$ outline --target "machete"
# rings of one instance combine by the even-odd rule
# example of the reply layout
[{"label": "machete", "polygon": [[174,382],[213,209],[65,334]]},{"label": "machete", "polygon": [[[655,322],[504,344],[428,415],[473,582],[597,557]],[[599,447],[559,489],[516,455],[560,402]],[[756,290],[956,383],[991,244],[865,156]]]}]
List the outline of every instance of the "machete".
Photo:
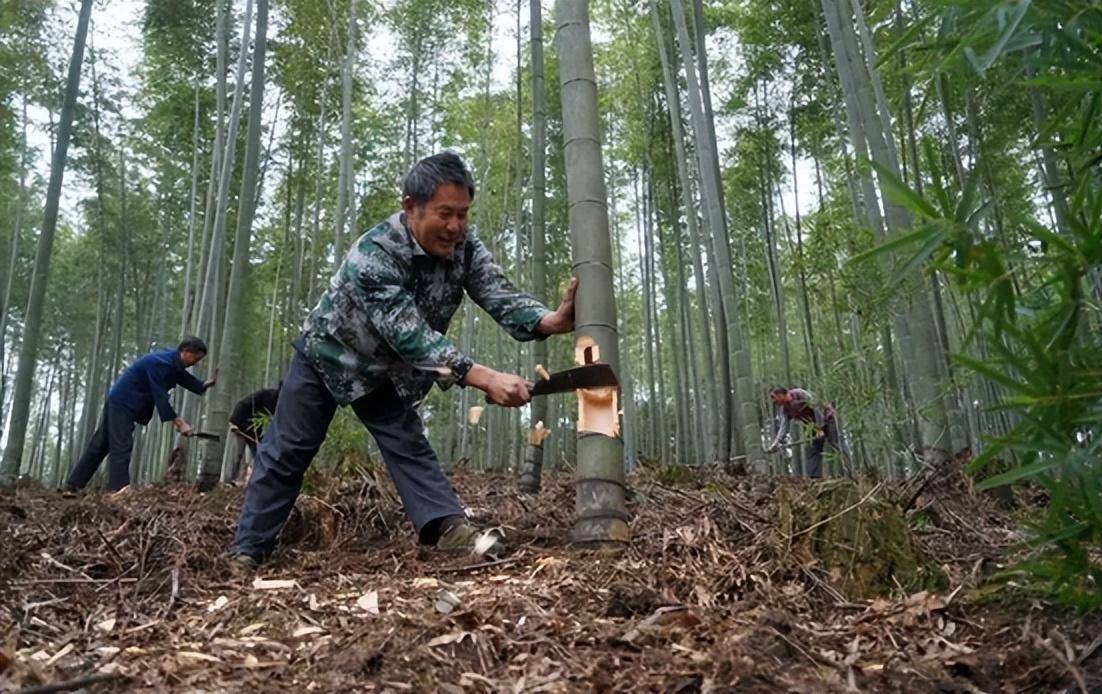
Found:
[{"label": "machete", "polygon": [[538,396],[584,389],[612,386],[618,386],[618,380],[611,366],[604,363],[595,363],[575,367],[550,374],[549,378],[537,381],[529,393],[533,396]]},{"label": "machete", "polygon": [[198,431],[192,430],[188,435],[192,437],[213,441],[220,441],[220,435],[214,433]]}]

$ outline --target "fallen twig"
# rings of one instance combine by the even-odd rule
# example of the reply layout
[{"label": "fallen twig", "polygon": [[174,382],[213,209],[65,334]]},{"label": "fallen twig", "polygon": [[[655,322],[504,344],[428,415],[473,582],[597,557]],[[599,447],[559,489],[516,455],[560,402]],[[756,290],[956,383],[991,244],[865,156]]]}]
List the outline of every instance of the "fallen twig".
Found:
[{"label": "fallen twig", "polygon": [[171,573],[171,589],[169,601],[165,609],[165,615],[170,614],[176,601],[179,591],[179,566],[174,566]]},{"label": "fallen twig", "polygon": [[520,558],[518,557],[510,557],[502,559],[468,565],[454,568],[444,567],[435,570],[434,573],[457,573],[476,570],[489,567],[507,565],[517,562]]},{"label": "fallen twig", "polygon": [[119,678],[124,676],[118,673],[98,673],[60,682],[35,686],[18,690],[18,694],[48,694],[54,692],[59,692],[75,690],[93,684]]},{"label": "fallen twig", "polygon": [[1064,667],[1075,681],[1078,688],[1081,694],[1088,694],[1089,690],[1082,671],[1078,664],[1070,661],[1054,646],[1048,640],[1035,635],[1034,642],[1046,651],[1058,662]]},{"label": "fallen twig", "polygon": [[[816,440],[814,437],[812,437],[779,445],[775,451],[765,450],[762,452],[767,455],[772,455],[784,449],[800,446]],[[749,453],[728,458],[726,461],[714,461],[712,465],[722,467],[727,466],[736,461],[744,460],[750,457]]]},{"label": "fallen twig", "polygon": [[1081,652],[1077,659],[1077,663],[1081,664],[1084,662],[1094,654],[1102,644],[1102,634],[1100,634]]},{"label": "fallen twig", "polygon": [[118,582],[123,583],[130,583],[137,582],[138,578],[120,578],[98,579],[90,578],[49,579],[40,579],[20,580],[12,581],[12,585],[62,584],[94,584]]},{"label": "fallen twig", "polygon": [[93,527],[98,536],[105,545],[116,562],[117,569],[118,573],[123,571],[124,561],[117,551],[113,544],[98,527],[94,526]]}]

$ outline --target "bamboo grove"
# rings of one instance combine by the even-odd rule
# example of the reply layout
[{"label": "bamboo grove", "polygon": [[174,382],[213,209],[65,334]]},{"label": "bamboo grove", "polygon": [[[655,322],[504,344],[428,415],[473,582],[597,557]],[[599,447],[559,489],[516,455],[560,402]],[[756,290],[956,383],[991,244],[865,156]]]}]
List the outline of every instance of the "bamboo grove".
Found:
[{"label": "bamboo grove", "polygon": [[[279,382],[298,329],[350,241],[396,209],[400,177],[418,157],[451,148],[470,162],[479,187],[473,222],[516,284],[551,302],[581,262],[570,233],[570,177],[595,177],[605,185],[616,306],[625,465],[698,465],[737,459],[756,472],[799,473],[801,456],[764,453],[774,427],[769,387],[800,385],[837,407],[846,451],[829,462],[831,474],[902,477],[961,453],[986,486],[1025,482],[1045,489],[1050,513],[1037,521],[1039,544],[1061,559],[1040,573],[1070,599],[1081,601],[1098,572],[1083,548],[1102,533],[1098,429],[1102,416],[1102,189],[1098,167],[1102,151],[1102,8],[1096,0],[1012,0],[984,3],[943,0],[601,0],[588,5],[598,116],[596,157],[567,155],[575,108],[572,28],[587,5],[427,0],[147,0],[122,4],[17,0],[0,8],[0,254],[3,263],[0,373],[5,485],[22,476],[55,487],[94,428],[98,405],[119,369],[148,350],[196,333],[207,340],[222,377],[213,398],[176,403],[205,429],[224,430],[230,406],[242,393]],[[573,399],[556,396],[524,410],[489,408],[478,424],[469,424],[470,392],[434,392],[421,409],[430,437],[445,463],[518,471],[528,490],[539,489],[539,468],[572,468],[578,458]],[[568,340],[517,346],[468,301],[449,333],[461,348],[498,369],[531,375],[534,364],[565,367],[575,359]],[[175,441],[169,427],[151,426],[136,439],[133,477],[144,484],[162,479],[173,449],[188,479],[211,485],[222,467],[222,446]],[[371,453],[364,431],[344,412],[334,423],[320,459],[328,471],[362,463]],[[125,41],[97,28],[132,10]],[[540,420],[552,431],[541,447],[528,446],[528,429]]]}]

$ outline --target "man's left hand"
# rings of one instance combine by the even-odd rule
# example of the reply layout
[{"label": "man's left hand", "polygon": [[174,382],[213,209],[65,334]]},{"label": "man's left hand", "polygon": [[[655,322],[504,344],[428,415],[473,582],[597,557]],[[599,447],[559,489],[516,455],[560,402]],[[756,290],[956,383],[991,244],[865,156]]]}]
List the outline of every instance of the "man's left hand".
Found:
[{"label": "man's left hand", "polygon": [[208,379],[204,383],[204,389],[210,389],[216,384],[218,375],[218,369],[216,368],[213,375]]},{"label": "man's left hand", "polygon": [[545,335],[562,334],[572,332],[574,328],[574,301],[578,283],[577,277],[572,277],[559,306],[555,311],[544,316],[540,321],[537,327],[537,331]]}]

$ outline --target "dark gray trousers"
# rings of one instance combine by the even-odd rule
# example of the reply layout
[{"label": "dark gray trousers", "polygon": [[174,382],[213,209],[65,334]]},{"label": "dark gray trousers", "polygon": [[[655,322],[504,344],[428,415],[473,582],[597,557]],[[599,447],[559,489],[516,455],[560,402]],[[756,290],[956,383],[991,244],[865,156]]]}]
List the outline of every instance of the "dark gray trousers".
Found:
[{"label": "dark gray trousers", "polygon": [[129,466],[133,447],[133,433],[135,422],[132,414],[125,409],[106,402],[104,408],[100,423],[84,452],[72,468],[66,482],[67,488],[80,489],[87,485],[105,457],[109,457],[107,490],[116,491],[128,485],[130,480]]},{"label": "dark gray trousers", "polygon": [[[244,502],[231,551],[263,558],[270,553],[299,493],[305,473],[324,440],[337,405],[316,369],[296,350],[284,379],[276,409],[257,451],[253,470],[245,490]],[[465,513],[424,434],[422,421],[416,411],[403,403],[390,383],[351,403],[353,410],[376,440],[389,474],[422,543],[435,544],[440,519]]]},{"label": "dark gray trousers", "polygon": [[806,465],[806,476],[810,478],[822,478],[823,453],[826,447],[835,452],[839,451],[839,442],[837,426],[834,420],[830,419],[823,425],[824,437],[814,439],[805,447]]}]

